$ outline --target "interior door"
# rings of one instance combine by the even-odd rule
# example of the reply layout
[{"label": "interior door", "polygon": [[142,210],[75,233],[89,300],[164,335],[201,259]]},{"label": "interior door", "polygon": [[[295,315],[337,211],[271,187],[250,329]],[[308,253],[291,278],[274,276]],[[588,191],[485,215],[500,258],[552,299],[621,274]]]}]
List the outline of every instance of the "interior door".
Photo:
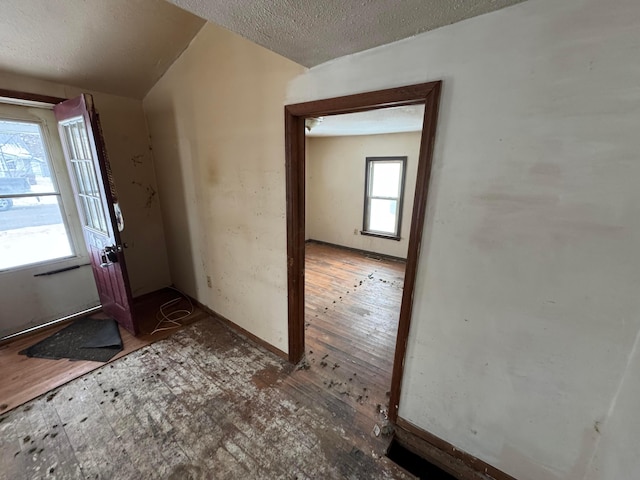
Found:
[{"label": "interior door", "polygon": [[138,334],[138,327],[132,313],[132,299],[123,250],[123,245],[120,238],[116,206],[117,200],[105,147],[100,128],[99,121],[91,95],[84,94],[54,106],[54,110],[77,206],[96,284],[103,310],[125,328],[134,334]]}]

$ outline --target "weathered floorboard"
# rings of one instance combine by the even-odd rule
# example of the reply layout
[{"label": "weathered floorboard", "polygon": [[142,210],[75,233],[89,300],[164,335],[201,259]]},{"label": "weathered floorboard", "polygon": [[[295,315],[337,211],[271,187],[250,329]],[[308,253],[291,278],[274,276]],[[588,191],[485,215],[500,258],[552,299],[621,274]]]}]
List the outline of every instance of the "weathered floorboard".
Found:
[{"label": "weathered floorboard", "polygon": [[[67,322],[59,324],[7,341],[0,343],[0,414],[12,409],[22,404],[101,366],[102,362],[84,361],[69,361],[65,359],[54,361],[46,359],[26,357],[17,353],[67,326]],[[153,342],[170,336],[175,330],[164,330],[151,334],[158,323],[157,315],[160,306],[167,301],[179,297],[178,293],[171,289],[164,289],[135,299],[134,308],[136,317],[140,321],[142,334],[136,337],[121,327],[120,332],[123,342],[124,350],[115,356],[112,361],[122,357]],[[205,313],[196,308],[193,314],[182,323],[194,322],[205,317]],[[184,308],[188,308],[188,303],[184,300],[167,310]],[[107,317],[101,313],[96,313],[92,317]]]},{"label": "weathered floorboard", "polygon": [[355,439],[356,445],[363,449],[370,447],[378,454],[382,454],[388,445],[391,436],[375,436],[373,431],[376,424],[380,427],[385,426],[388,401],[405,266],[404,262],[385,259],[328,245],[311,242],[306,244],[305,291],[305,329],[307,369],[288,380],[293,388],[309,401],[315,399],[323,405]]},{"label": "weathered floorboard", "polygon": [[[3,462],[0,479],[39,478],[195,478],[289,478],[410,478],[385,458],[354,447],[351,435],[331,413],[310,400],[305,400],[293,386],[306,371],[294,369],[284,361],[247,341],[214,319],[206,319],[188,327],[168,339],[151,345],[85,375],[0,417],[0,457]],[[31,447],[22,440],[37,435],[37,449],[25,456]]]},{"label": "weathered floorboard", "polygon": [[0,416],[0,479],[61,478],[274,479],[363,479],[412,478],[382,455],[389,437],[373,435],[374,424],[383,425],[389,385],[404,264],[400,262],[378,261],[352,252],[320,246],[315,259],[308,257],[307,333],[306,364],[296,368],[209,317],[160,342],[154,343],[89,373]]}]

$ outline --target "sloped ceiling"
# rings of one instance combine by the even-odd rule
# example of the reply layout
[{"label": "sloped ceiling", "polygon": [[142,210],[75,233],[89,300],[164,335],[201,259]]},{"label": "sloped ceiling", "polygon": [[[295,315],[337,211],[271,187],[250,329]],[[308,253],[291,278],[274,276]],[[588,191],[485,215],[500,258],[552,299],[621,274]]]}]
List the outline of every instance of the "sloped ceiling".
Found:
[{"label": "sloped ceiling", "polygon": [[246,38],[304,66],[311,67],[332,59],[396,41],[430,30],[518,3],[524,0],[232,0],[168,0],[180,7],[241,35]]},{"label": "sloped ceiling", "polygon": [[164,0],[3,0],[0,21],[0,72],[9,72],[98,91],[137,98],[142,98],[187,46],[207,19],[302,65],[310,67],[335,58],[385,44],[445,25],[505,7],[524,0],[171,0],[171,4]]},{"label": "sloped ceiling", "polygon": [[142,98],[187,46],[205,22],[201,19],[162,0],[3,0],[0,21],[0,71],[15,73],[98,91],[137,98]]}]

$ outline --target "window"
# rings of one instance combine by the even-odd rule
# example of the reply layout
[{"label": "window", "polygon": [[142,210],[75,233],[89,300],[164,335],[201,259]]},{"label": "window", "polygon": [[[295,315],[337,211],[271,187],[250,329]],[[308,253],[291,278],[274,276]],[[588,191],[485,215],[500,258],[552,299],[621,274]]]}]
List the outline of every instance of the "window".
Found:
[{"label": "window", "polygon": [[60,161],[52,162],[50,151],[49,133],[45,122],[37,118],[29,120],[25,109],[18,111],[21,107],[2,105],[2,111],[6,116],[0,117],[0,271],[12,269],[28,265],[70,257],[75,254],[74,244],[67,224],[63,196],[59,188],[55,173],[60,167]]},{"label": "window", "polygon": [[400,240],[400,236],[405,170],[407,157],[366,157],[364,222],[362,234]]},{"label": "window", "polygon": [[84,225],[108,236],[107,220],[102,201],[89,141],[86,128],[82,117],[77,117],[60,123],[68,148],[67,154],[75,174],[76,191],[80,208],[83,214],[82,219]]}]

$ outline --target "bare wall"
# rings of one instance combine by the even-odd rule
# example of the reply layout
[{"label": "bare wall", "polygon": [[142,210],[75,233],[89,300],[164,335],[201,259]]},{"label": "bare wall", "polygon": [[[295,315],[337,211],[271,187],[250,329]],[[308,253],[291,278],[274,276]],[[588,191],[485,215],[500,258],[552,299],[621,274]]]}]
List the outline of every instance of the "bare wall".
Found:
[{"label": "bare wall", "polygon": [[310,70],[290,83],[288,102],[292,103],[433,80],[444,80],[427,217],[419,266],[400,411],[402,417],[520,479],[604,480],[640,478],[638,395],[640,391],[640,359],[636,344],[640,330],[640,187],[640,135],[640,3],[634,0],[530,0],[524,3],[386,46],[336,60]]},{"label": "bare wall", "polygon": [[[330,137],[307,137],[307,198],[306,211],[307,237],[313,239],[367,251],[389,255],[401,258],[406,258],[420,142],[420,132]],[[382,156],[407,156],[404,202],[401,227],[401,241],[385,239],[362,235],[365,179],[365,167],[366,157],[379,157]]]},{"label": "bare wall", "polygon": [[284,135],[283,107],[287,83],[304,68],[217,26],[206,24],[189,47],[152,89],[144,100],[156,162],[172,279],[176,285],[215,311],[283,351],[287,351],[287,306]]}]

